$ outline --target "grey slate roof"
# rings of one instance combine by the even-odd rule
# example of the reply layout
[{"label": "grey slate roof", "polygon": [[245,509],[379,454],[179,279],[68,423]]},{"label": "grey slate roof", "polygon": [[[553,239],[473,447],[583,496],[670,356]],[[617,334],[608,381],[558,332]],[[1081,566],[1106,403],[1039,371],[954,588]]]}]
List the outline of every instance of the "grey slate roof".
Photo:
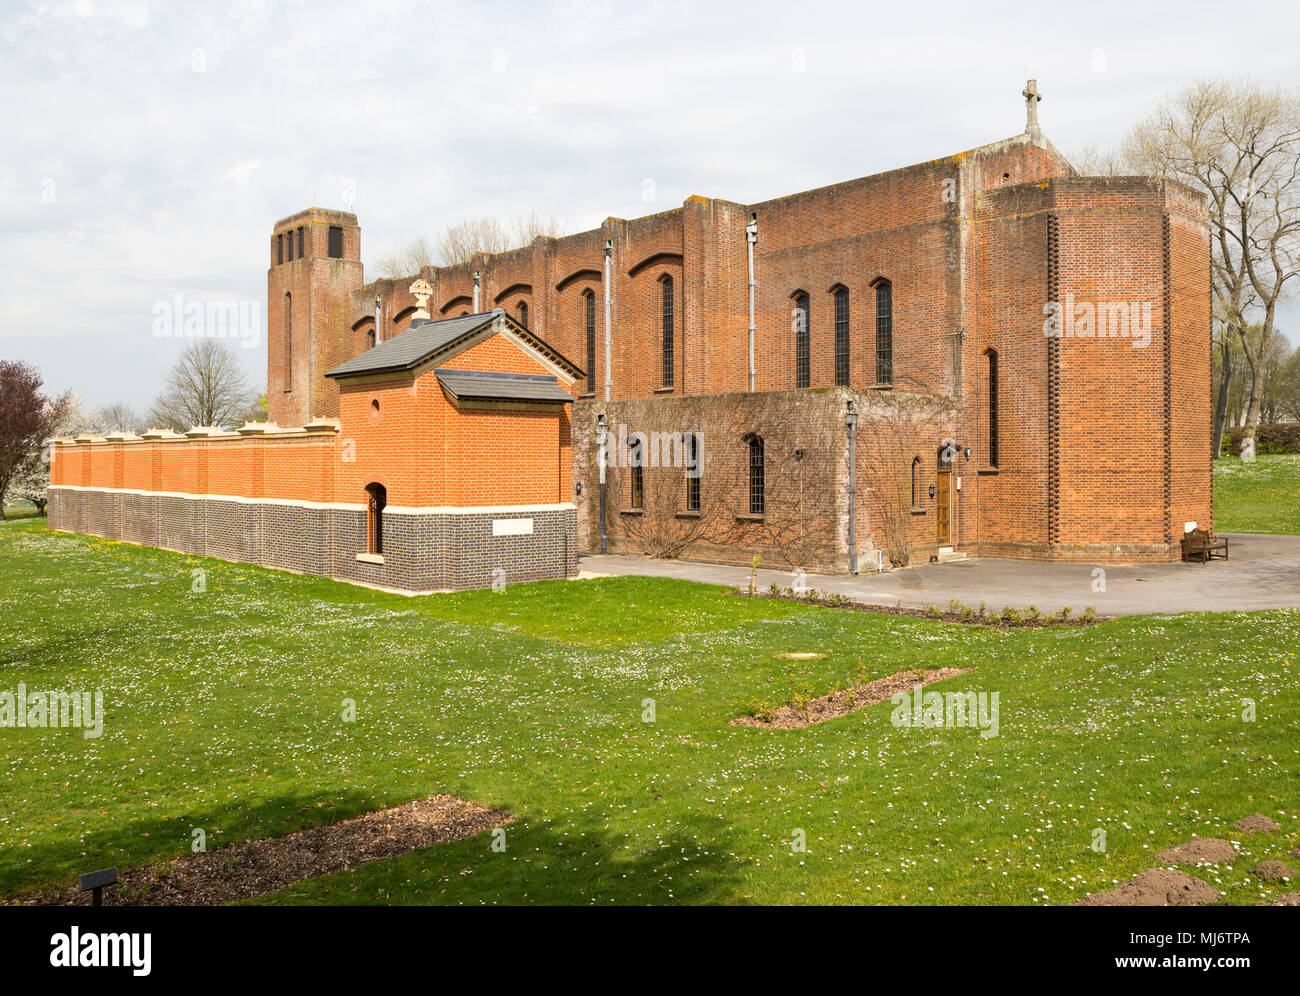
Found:
[{"label": "grey slate roof", "polygon": [[325,377],[337,377],[411,369],[458,339],[476,333],[505,313],[501,308],[488,312],[428,322],[413,327],[381,343],[327,372]]},{"label": "grey slate roof", "polygon": [[559,385],[557,378],[553,376],[510,373],[488,372],[439,368],[434,371],[438,382],[457,400],[466,399],[505,400],[557,403],[567,403],[573,400],[569,392]]},{"label": "grey slate roof", "polygon": [[510,332],[544,355],[552,362],[576,378],[584,377],[584,371],[544,340],[514,321],[503,308],[486,312],[414,324],[408,329],[327,372],[324,376],[334,378],[370,374],[409,371],[499,321]]}]

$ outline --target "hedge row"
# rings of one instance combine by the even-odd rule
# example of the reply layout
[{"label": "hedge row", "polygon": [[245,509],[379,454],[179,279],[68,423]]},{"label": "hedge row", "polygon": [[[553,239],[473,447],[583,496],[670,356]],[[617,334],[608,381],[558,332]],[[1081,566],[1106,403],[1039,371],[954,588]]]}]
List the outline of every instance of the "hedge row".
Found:
[{"label": "hedge row", "polygon": [[[1295,423],[1263,424],[1258,426],[1256,437],[1256,454],[1300,453],[1300,422]],[[1224,434],[1224,455],[1236,456],[1240,454],[1241,441],[1245,430],[1241,427],[1231,427]]]}]

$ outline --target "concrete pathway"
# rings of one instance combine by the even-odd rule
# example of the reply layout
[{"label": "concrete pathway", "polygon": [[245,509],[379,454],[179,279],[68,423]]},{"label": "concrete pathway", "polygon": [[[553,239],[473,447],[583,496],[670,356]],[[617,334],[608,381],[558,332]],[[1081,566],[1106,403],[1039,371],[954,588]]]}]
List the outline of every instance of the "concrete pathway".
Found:
[{"label": "concrete pathway", "polygon": [[[865,603],[923,608],[932,604],[945,609],[950,598],[976,608],[982,600],[990,610],[1035,606],[1046,615],[1068,605],[1077,613],[1091,605],[1103,616],[1188,612],[1300,608],[1300,535],[1229,534],[1231,559],[1201,564],[1179,563],[1105,567],[1105,591],[1094,591],[1094,565],[1029,562],[984,558],[939,565],[928,564],[875,575],[807,575],[806,584],[820,592],[837,592]],[[661,560],[629,555],[581,556],[578,567],[586,576],[637,575],[675,578],[744,587],[750,582],[748,567]],[[757,580],[762,590],[774,583],[784,589],[794,584],[789,571],[760,569]]]}]

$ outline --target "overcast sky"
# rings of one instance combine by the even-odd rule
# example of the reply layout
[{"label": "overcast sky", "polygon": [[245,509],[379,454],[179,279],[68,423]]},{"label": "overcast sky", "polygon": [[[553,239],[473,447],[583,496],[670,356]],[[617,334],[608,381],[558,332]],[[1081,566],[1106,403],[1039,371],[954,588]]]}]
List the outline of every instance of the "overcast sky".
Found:
[{"label": "overcast sky", "polygon": [[[0,2],[0,72],[5,120],[0,151],[0,356],[35,362],[52,390],[81,387],[91,401],[145,407],[184,343],[153,336],[154,307],[169,301],[252,302],[264,313],[268,239],[273,221],[309,206],[346,209],[353,189],[368,277],[379,255],[467,215],[555,215],[569,232],[677,206],[692,193],[751,202],[934,158],[1023,131],[1025,74],[1039,79],[1043,130],[1062,151],[1113,144],[1164,95],[1199,75],[1249,73],[1268,83],[1300,89],[1299,16],[1289,4],[1241,7],[1255,28],[1223,24],[1238,11],[1219,3],[952,3],[596,3],[239,2],[202,4],[122,2],[15,3]],[[253,383],[265,384],[265,342],[239,351]]]}]

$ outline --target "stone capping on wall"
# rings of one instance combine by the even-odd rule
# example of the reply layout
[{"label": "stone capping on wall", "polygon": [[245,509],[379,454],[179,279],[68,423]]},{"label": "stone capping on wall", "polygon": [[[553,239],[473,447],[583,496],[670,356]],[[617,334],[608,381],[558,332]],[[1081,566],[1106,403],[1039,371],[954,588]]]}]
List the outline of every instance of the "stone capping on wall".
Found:
[{"label": "stone capping on wall", "polygon": [[107,435],[83,434],[76,437],[60,436],[50,438],[49,443],[55,446],[94,446],[104,444],[122,444],[168,442],[189,442],[202,439],[237,439],[247,437],[272,436],[279,438],[316,436],[339,433],[340,429],[339,419],[317,418],[303,427],[282,427],[274,422],[247,422],[237,429],[231,430],[210,426],[194,426],[182,434],[170,429],[151,428],[139,435],[132,432],[115,432]]}]

